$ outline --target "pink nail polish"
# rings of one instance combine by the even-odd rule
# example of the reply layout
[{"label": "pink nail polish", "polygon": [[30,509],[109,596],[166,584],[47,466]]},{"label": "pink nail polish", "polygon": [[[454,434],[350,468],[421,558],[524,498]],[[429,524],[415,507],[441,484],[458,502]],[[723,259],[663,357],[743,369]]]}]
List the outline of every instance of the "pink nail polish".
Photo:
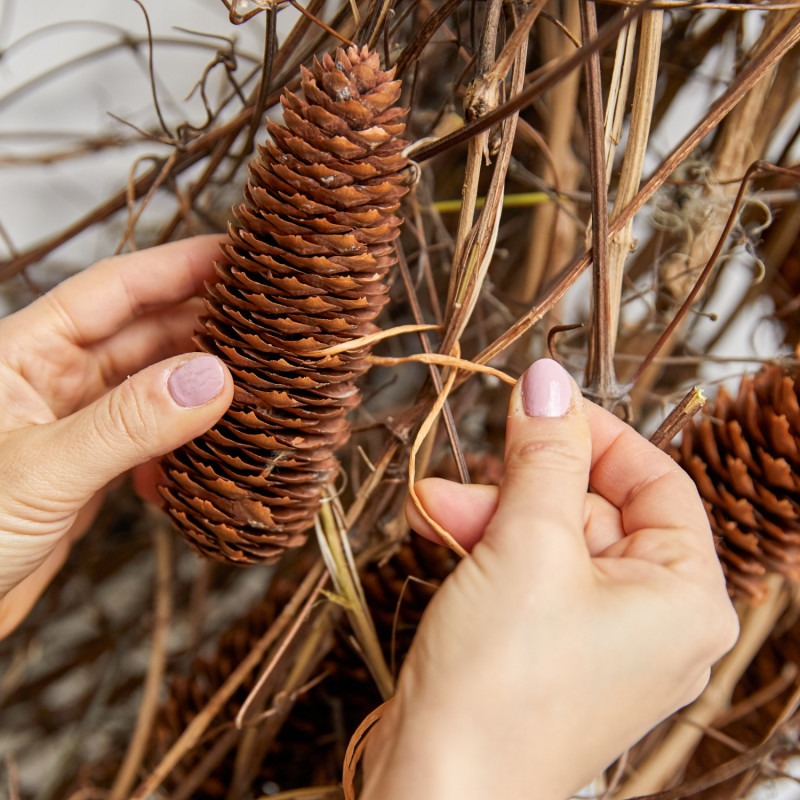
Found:
[{"label": "pink nail polish", "polygon": [[565,415],[570,408],[572,388],[568,374],[557,362],[551,359],[544,358],[533,363],[523,375],[521,388],[523,403],[525,411],[529,416],[540,417],[559,417]]},{"label": "pink nail polish", "polygon": [[224,370],[219,361],[214,356],[198,356],[184,363],[174,370],[168,378],[167,384],[170,395],[179,406],[186,407],[194,407],[202,405],[220,394],[224,386],[225,380]]}]

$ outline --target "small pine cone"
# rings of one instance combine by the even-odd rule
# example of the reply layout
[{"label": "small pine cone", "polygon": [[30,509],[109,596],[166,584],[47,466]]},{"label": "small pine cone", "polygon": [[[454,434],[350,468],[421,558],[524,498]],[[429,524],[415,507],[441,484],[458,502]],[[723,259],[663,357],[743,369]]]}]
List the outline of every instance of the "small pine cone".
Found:
[{"label": "small pine cone", "polygon": [[794,381],[779,367],[769,367],[756,375],[742,379],[737,399],[733,400],[724,389],[719,392],[713,412],[685,428],[681,447],[672,454],[695,481],[707,511],[731,595],[745,596],[756,601],[764,597],[763,577],[769,572],[779,572],[794,581],[800,580],[800,378]]},{"label": "small pine cone", "polygon": [[212,430],[164,458],[165,480],[160,490],[170,516],[195,549],[209,557],[237,563],[274,562],[285,549],[301,545],[318,509],[324,486],[339,469],[334,453],[350,436],[346,412],[360,401],[354,382],[368,368],[365,346],[325,358],[310,353],[359,338],[377,329],[371,324],[386,301],[385,275],[396,260],[395,242],[401,221],[396,212],[406,190],[401,172],[407,163],[403,150],[404,109],[394,107],[402,88],[393,71],[381,72],[378,53],[352,47],[302,69],[303,99],[286,90],[282,98],[284,124],[266,122],[273,141],[260,147],[250,166],[245,205],[236,206],[222,261],[217,265],[218,282],[207,288],[205,315],[196,339],[200,348],[221,358],[233,373],[236,390],[232,407]]},{"label": "small pine cone", "polygon": [[[379,637],[388,653],[392,635],[396,633],[399,637],[394,646],[398,653],[405,653],[425,609],[436,590],[455,567],[459,560],[450,549],[434,543],[413,533],[389,559],[371,565],[361,573],[361,579],[368,606],[373,617]],[[406,637],[408,641],[404,647],[401,640]]]}]

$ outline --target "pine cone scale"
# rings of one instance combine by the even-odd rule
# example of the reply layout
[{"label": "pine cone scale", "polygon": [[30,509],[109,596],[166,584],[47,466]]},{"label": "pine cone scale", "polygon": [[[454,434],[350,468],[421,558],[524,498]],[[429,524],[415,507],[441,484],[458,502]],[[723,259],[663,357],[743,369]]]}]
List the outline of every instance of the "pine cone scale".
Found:
[{"label": "pine cone scale", "polygon": [[798,495],[800,467],[800,383],[791,379],[779,367],[768,367],[755,376],[743,378],[735,401],[723,388],[718,394],[713,413],[713,422],[707,417],[685,428],[681,447],[672,453],[692,477],[705,504],[731,594],[744,595],[759,601],[764,595],[764,576],[769,572],[779,572],[793,581],[800,580],[800,499]]}]

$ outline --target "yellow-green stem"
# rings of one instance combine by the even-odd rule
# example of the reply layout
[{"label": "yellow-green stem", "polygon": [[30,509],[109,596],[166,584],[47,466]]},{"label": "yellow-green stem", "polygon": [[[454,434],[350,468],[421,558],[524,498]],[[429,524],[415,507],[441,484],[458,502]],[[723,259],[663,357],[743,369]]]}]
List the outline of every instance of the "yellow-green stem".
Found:
[{"label": "yellow-green stem", "polygon": [[[502,208],[529,207],[549,202],[552,202],[552,196],[545,192],[529,192],[525,193],[520,193],[504,195],[502,202]],[[461,199],[435,201],[432,206],[441,213],[455,213],[460,212],[463,205],[463,199]],[[484,207],[486,199],[483,195],[475,200],[475,208],[480,209]]]},{"label": "yellow-green stem", "polygon": [[331,576],[341,601],[362,651],[365,662],[383,698],[388,699],[395,694],[394,680],[386,663],[363,593],[353,559],[346,540],[346,533],[338,523],[334,513],[331,502],[323,502],[319,515],[320,524],[326,545],[331,558],[333,570]]}]

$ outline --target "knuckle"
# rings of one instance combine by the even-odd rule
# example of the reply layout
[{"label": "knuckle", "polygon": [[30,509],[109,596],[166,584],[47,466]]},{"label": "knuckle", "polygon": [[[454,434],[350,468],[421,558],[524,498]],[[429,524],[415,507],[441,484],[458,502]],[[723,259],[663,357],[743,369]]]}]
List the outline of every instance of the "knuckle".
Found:
[{"label": "knuckle", "polygon": [[59,287],[57,287],[47,293],[40,299],[51,315],[55,316],[64,327],[68,334],[74,337],[79,336],[79,330],[75,320],[66,304],[62,299]]},{"label": "knuckle", "polygon": [[702,619],[703,623],[697,632],[698,636],[697,648],[698,652],[708,664],[713,664],[734,647],[739,635],[739,618],[724,589],[715,589],[714,596],[709,600],[706,595],[706,602],[702,608],[698,608],[697,619]]},{"label": "knuckle", "polygon": [[121,445],[133,444],[136,450],[146,454],[150,448],[151,433],[154,421],[151,414],[147,413],[140,399],[128,380],[107,395],[106,402],[98,405],[94,421],[99,438],[110,448],[117,448]]},{"label": "knuckle", "polygon": [[736,643],[738,639],[740,631],[740,623],[739,618],[732,604],[727,602],[720,615],[720,619],[717,629],[717,636],[720,656],[732,649]]},{"label": "knuckle", "polygon": [[682,469],[678,469],[675,473],[675,479],[680,485],[678,488],[684,498],[684,502],[693,504],[699,508],[703,508],[703,502],[697,485],[693,478],[686,472]]},{"label": "knuckle", "polygon": [[576,449],[574,442],[568,439],[558,438],[528,440],[510,450],[506,457],[506,470],[522,469],[532,466],[540,466],[552,471],[573,474],[581,474],[586,472],[587,466],[585,456]]},{"label": "knuckle", "polygon": [[710,668],[706,668],[701,674],[690,681],[679,702],[679,708],[688,705],[695,701],[705,690],[710,680],[711,672]]},{"label": "knuckle", "polygon": [[738,615],[729,596],[719,563],[714,557],[704,553],[698,553],[691,561],[689,569],[680,576],[681,595],[684,599],[682,612],[685,652],[695,664],[711,665],[731,650],[738,640],[740,624]]},{"label": "knuckle", "polygon": [[94,264],[94,270],[99,271],[114,269],[117,267],[122,256],[118,255],[109,255],[102,258]]}]

